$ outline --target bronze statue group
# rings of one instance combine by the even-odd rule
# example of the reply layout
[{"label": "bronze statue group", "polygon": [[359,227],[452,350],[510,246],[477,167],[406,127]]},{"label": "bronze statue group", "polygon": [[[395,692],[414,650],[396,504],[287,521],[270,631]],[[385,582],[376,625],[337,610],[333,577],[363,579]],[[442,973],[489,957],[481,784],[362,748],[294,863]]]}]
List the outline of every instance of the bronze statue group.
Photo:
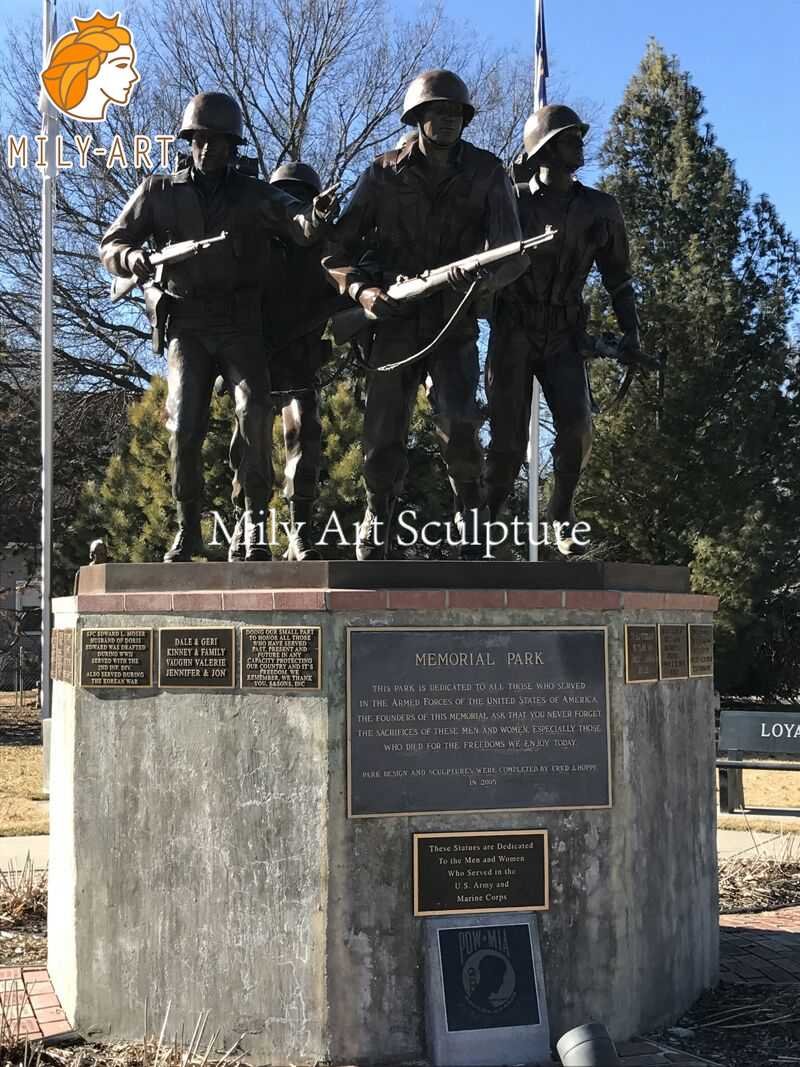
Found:
[{"label": "bronze statue group", "polygon": [[[157,351],[166,346],[172,490],[178,516],[178,534],[163,560],[180,563],[202,554],[203,450],[214,383],[220,375],[234,402],[236,419],[230,454],[238,519],[228,558],[252,561],[272,559],[257,517],[265,515],[273,491],[272,430],[275,398],[281,407],[286,450],[284,493],[290,509],[288,560],[320,559],[314,512],[322,451],[318,375],[332,348],[323,336],[327,319],[348,307],[364,309],[357,344],[367,375],[363,436],[363,473],[367,504],[354,547],[359,560],[385,559],[391,550],[393,521],[406,476],[409,425],[419,385],[424,381],[454,499],[463,559],[484,557],[486,523],[498,520],[526,454],[533,376],[539,380],[554,422],[553,485],[546,516],[562,555],[580,554],[572,500],[592,443],[592,408],[584,360],[587,317],[582,295],[588,273],[597,266],[623,334],[621,348],[632,365],[642,357],[623,215],[613,197],[578,182],[587,125],[564,104],[541,108],[525,123],[524,146],[530,180],[514,185],[499,158],[462,137],[475,112],[465,83],[453,72],[432,69],[413,80],[405,96],[401,121],[412,129],[396,149],[383,153],[364,171],[341,214],[334,186],[324,190],[314,169],[300,161],[280,165],[267,182],[242,172],[237,150],[243,143],[243,120],[237,101],[223,93],[201,93],[188,102],[179,136],[191,143],[191,155],[170,175],[151,175],[139,186],[101,241],[101,260],[112,274],[142,283]],[[486,373],[490,436],[486,457],[480,439],[478,318],[491,321]],[[446,264],[446,282],[421,299],[401,302],[389,291],[398,278],[412,278]],[[223,235],[196,254],[155,267],[149,255],[179,243]],[[457,263],[479,252],[517,243],[518,249],[488,267]],[[547,232],[555,231],[526,255],[520,242]]]}]

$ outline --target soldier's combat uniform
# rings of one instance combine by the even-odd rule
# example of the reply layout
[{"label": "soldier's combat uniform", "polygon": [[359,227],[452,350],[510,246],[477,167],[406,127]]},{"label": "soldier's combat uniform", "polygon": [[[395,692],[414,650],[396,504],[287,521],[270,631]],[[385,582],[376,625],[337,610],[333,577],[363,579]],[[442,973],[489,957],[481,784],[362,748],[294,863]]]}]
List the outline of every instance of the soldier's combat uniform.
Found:
[{"label": "soldier's combat uniform", "polygon": [[[555,478],[548,513],[549,520],[573,524],[572,500],[579,477],[589,455],[592,435],[591,401],[583,354],[587,315],[581,295],[591,268],[596,264],[621,326],[632,344],[638,345],[638,326],[624,220],[614,197],[576,182],[564,193],[539,185],[535,175],[528,185],[518,186],[520,220],[524,237],[540,234],[548,224],[558,231],[556,238],[538,251],[535,263],[519,278],[497,295],[488,351],[486,381],[490,412],[491,438],[487,460],[487,480],[490,509],[494,518],[510,493],[526,452],[533,376],[538,378],[554,420],[555,440],[552,450]],[[556,105],[542,110],[551,114],[550,133],[542,142],[541,131],[549,117],[537,112],[540,132],[534,143],[525,142],[533,150],[566,128],[588,129],[570,109]]]},{"label": "soldier's combat uniform", "polygon": [[[401,148],[384,153],[364,172],[332,235],[335,253],[323,262],[341,292],[356,298],[368,286],[388,287],[399,275],[412,276],[430,267],[440,266],[487,248],[521,240],[512,187],[499,158],[460,139],[453,147],[445,173],[431,170],[415,138]],[[478,509],[484,502],[482,455],[478,434],[481,418],[475,396],[479,379],[476,310],[471,306],[427,359],[388,373],[371,373],[368,381],[363,443],[368,512],[388,525],[407,472],[407,440],[411,415],[419,384],[429,375],[429,396],[451,485],[465,508]],[[409,306],[405,315],[373,323],[369,362],[374,367],[412,355],[433,340],[458,306],[462,294],[447,289]],[[430,72],[413,82],[406,97],[403,120],[414,125],[414,111],[429,100],[456,100],[464,106],[465,124],[474,114],[464,83],[451,72]],[[372,558],[383,553],[366,551],[358,558]],[[511,277],[517,276],[522,266],[515,263]]]},{"label": "soldier's combat uniform", "polygon": [[[148,177],[137,189],[101,241],[101,259],[109,271],[122,277],[131,274],[127,258],[149,240],[157,250],[168,244],[227,232],[228,238],[202,254],[166,268],[162,284],[168,303],[168,374],[167,423],[170,434],[172,488],[178,511],[180,531],[165,561],[186,560],[203,549],[200,531],[203,485],[201,451],[207,430],[211,392],[216,375],[221,372],[235,404],[239,443],[236,451],[234,493],[241,492],[257,523],[260,510],[267,507],[272,487],[270,387],[262,334],[262,276],[265,239],[275,233],[301,245],[315,241],[320,222],[313,211],[267,183],[241,174],[231,165],[219,175],[205,175],[191,165],[171,175]],[[183,118],[181,136],[190,139],[195,130],[223,132],[242,144],[241,114],[235,101],[223,94],[201,94],[191,102]],[[247,558],[269,558],[269,550],[247,544]]]}]

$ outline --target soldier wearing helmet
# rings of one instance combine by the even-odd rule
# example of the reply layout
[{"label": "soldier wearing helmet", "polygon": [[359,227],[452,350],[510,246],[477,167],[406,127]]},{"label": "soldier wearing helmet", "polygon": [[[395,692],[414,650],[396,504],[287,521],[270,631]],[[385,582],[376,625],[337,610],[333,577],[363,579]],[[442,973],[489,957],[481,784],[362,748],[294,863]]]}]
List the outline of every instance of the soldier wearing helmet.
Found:
[{"label": "soldier wearing helmet", "polygon": [[[410,276],[487,248],[521,239],[511,184],[498,158],[462,139],[462,132],[476,113],[465,84],[454,72],[433,69],[414,79],[406,92],[401,120],[416,132],[404,145],[380,155],[362,175],[351,200],[333,232],[334,253],[323,262],[341,292],[360,304],[374,318],[368,343],[370,365],[374,367],[395,362],[427,346],[449,320],[474,278],[454,270],[449,290],[401,309],[385,291],[398,275]],[[357,534],[357,559],[364,560],[386,557],[392,518],[407,472],[407,441],[410,419],[419,384],[427,378],[428,392],[449,477],[468,535],[483,521],[485,500],[479,427],[482,420],[476,400],[479,371],[477,347],[477,311],[473,303],[426,359],[390,372],[372,372],[368,378],[363,444],[367,508]],[[494,290],[517,276],[528,261],[522,257],[504,264],[480,284],[487,290]],[[467,536],[462,556],[480,556],[480,539]]]},{"label": "soldier wearing helmet", "polygon": [[555,433],[553,449],[554,485],[546,514],[554,526],[557,547],[563,555],[578,555],[582,550],[572,535],[576,519],[572,502],[582,469],[588,460],[592,434],[591,400],[582,352],[587,316],[581,295],[590,270],[597,266],[624,336],[624,347],[632,361],[640,355],[639,331],[624,220],[614,197],[581,184],[573,175],[584,164],[583,140],[589,128],[570,107],[549,104],[528,117],[524,130],[524,146],[533,175],[529,183],[516,186],[523,236],[534,236],[550,224],[559,231],[555,240],[543,248],[534,265],[497,297],[485,372],[490,414],[491,436],[487,459],[487,477],[490,511],[496,519],[511,491],[526,452],[533,376],[537,376],[553,418]]},{"label": "soldier wearing helmet", "polygon": [[100,250],[103,263],[112,274],[149,279],[153,273],[144,244],[158,250],[167,244],[228,232],[227,240],[165,270],[159,299],[167,308],[167,423],[170,433],[172,489],[178,515],[178,532],[163,560],[181,563],[204,553],[200,522],[203,503],[202,445],[207,431],[211,391],[218,372],[222,374],[235,403],[239,445],[234,458],[234,500],[241,495],[254,525],[245,527],[245,559],[270,559],[269,548],[256,542],[258,526],[268,505],[272,490],[270,385],[263,352],[260,274],[263,266],[264,235],[278,234],[303,246],[317,240],[335,207],[335,197],[324,197],[304,206],[276,187],[239,173],[233,165],[238,146],[243,143],[242,115],[238,103],[225,93],[198,93],[186,107],[178,136],[191,142],[192,164],[170,175],[152,175],[139,186],[102,239]]}]

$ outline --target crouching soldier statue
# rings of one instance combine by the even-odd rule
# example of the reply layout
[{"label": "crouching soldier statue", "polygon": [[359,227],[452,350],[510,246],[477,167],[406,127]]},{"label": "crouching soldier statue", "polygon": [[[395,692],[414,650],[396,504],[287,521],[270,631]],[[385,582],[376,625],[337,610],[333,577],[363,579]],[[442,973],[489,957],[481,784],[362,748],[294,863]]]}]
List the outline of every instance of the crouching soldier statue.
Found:
[{"label": "crouching soldier statue", "polygon": [[562,105],[548,105],[530,116],[524,128],[524,147],[535,172],[529,184],[517,187],[522,236],[531,236],[551,225],[557,232],[555,239],[543,247],[527,271],[497,296],[487,356],[486,385],[489,404],[491,436],[487,459],[488,502],[492,518],[497,518],[512,489],[527,449],[533,377],[537,376],[553,418],[555,434],[553,449],[554,482],[546,519],[553,524],[558,551],[567,556],[579,554],[585,549],[575,541],[573,499],[579,478],[589,456],[592,436],[592,406],[584,360],[587,316],[581,295],[589,273],[596,264],[624,335],[621,349],[628,363],[643,359],[624,220],[614,197],[582,184],[573,177],[584,161],[583,140],[589,128],[572,109]]},{"label": "crouching soldier statue", "polygon": [[274,233],[302,245],[315,242],[337,205],[334,195],[319,197],[304,206],[269,184],[241,173],[235,167],[238,146],[244,143],[242,114],[236,101],[224,93],[198,93],[185,108],[179,136],[191,142],[191,164],[171,175],[154,175],[143,181],[104,236],[100,248],[103,263],[112,274],[147,282],[155,273],[144,243],[157,251],[176,243],[227,233],[227,237],[196,256],[163,265],[156,286],[146,285],[156,324],[153,341],[163,328],[167,344],[167,424],[170,434],[172,490],[178,517],[178,532],[163,560],[181,563],[204,553],[200,523],[203,493],[202,446],[207,431],[212,387],[220,372],[234,401],[239,439],[234,472],[234,493],[241,493],[254,522],[246,525],[244,557],[249,560],[271,559],[269,548],[257,541],[260,517],[266,513],[272,489],[270,386],[262,336],[262,288],[263,244]]},{"label": "crouching soldier statue", "polygon": [[[463,140],[461,134],[476,113],[463,80],[451,71],[432,70],[418,76],[407,89],[401,119],[417,132],[403,147],[383,153],[363,174],[332,235],[332,254],[323,262],[336,285],[366,310],[371,318],[368,361],[372,368],[397,362],[426,348],[439,335],[476,278],[474,272],[454,267],[449,287],[425,299],[401,306],[385,292],[398,275],[410,277],[481,251],[520,240],[520,228],[510,182],[498,157]],[[388,372],[372,370],[368,378],[363,443],[367,509],[358,530],[356,554],[359,560],[385,558],[390,539],[392,516],[407,473],[407,442],[410,420],[419,384],[428,378],[428,393],[449,478],[467,530],[477,530],[484,518],[485,496],[479,428],[482,419],[476,399],[479,378],[477,313],[473,302],[425,357]],[[480,284],[488,292],[515,278],[528,262],[522,255],[501,264]],[[482,545],[465,537],[462,557],[481,556]]]}]

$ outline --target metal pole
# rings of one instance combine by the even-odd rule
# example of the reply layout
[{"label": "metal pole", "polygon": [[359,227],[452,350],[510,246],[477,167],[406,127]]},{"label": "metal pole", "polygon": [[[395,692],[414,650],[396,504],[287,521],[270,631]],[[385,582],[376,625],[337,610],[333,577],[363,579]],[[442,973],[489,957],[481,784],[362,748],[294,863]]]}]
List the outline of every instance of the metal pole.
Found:
[{"label": "metal pole", "polygon": [[[51,717],[50,683],[51,581],[52,519],[53,341],[53,216],[55,172],[54,155],[56,124],[51,103],[43,92],[43,132],[47,138],[46,166],[42,171],[42,247],[41,280],[41,486],[42,498],[41,553],[41,719]],[[47,63],[50,51],[52,22],[50,0],[43,0],[43,69]]]}]

